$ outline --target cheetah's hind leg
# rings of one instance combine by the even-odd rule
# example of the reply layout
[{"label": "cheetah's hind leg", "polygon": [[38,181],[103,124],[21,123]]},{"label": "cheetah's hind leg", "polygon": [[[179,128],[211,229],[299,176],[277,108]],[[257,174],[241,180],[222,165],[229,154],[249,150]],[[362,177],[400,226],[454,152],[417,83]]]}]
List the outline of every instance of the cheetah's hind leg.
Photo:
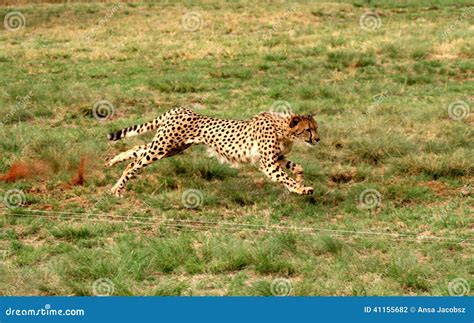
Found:
[{"label": "cheetah's hind leg", "polygon": [[141,154],[139,154],[137,158],[128,165],[122,174],[120,178],[112,188],[111,191],[116,197],[121,197],[125,188],[126,183],[133,178],[134,178],[139,171],[153,162],[170,156],[171,155],[170,150],[164,142],[161,146],[156,140],[148,145]]}]

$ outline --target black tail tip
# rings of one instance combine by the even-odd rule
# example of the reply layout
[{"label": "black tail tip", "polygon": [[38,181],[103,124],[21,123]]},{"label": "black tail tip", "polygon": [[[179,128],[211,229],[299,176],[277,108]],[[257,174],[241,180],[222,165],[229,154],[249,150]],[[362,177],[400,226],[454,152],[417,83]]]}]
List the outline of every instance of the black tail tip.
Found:
[{"label": "black tail tip", "polygon": [[119,139],[117,137],[119,136],[116,136],[116,133],[110,133],[108,134],[107,135],[107,139],[109,140],[111,140],[114,141]]},{"label": "black tail tip", "polygon": [[116,131],[118,132],[109,133],[107,136],[108,140],[116,141],[119,140],[125,136],[127,132],[127,129],[123,129],[121,130]]}]

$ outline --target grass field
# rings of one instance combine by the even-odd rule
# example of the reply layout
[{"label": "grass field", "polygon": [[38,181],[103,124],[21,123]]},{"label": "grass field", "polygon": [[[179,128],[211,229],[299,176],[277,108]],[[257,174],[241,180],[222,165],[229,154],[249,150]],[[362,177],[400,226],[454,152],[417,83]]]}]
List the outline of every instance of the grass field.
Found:
[{"label": "grass field", "polygon": [[[474,118],[470,111],[474,96],[474,12],[471,1],[356,1],[306,2],[207,1],[187,5],[173,2],[40,4],[0,7],[0,19],[15,11],[17,20],[0,26],[0,173],[5,174],[0,186],[3,201],[0,205],[0,295],[464,295],[474,293],[473,228]],[[298,113],[314,112],[320,125],[321,143],[313,149],[298,145],[289,157],[305,167],[307,185],[315,187],[315,195],[306,197],[288,194],[282,186],[268,181],[255,167],[245,166],[237,170],[208,157],[203,147],[196,146],[175,157],[156,162],[129,184],[123,200],[108,193],[126,165],[104,169],[104,159],[152,138],[148,135],[110,143],[105,139],[108,132],[146,121],[177,105],[189,107],[200,113],[223,118],[248,118],[261,111],[284,107]]]}]

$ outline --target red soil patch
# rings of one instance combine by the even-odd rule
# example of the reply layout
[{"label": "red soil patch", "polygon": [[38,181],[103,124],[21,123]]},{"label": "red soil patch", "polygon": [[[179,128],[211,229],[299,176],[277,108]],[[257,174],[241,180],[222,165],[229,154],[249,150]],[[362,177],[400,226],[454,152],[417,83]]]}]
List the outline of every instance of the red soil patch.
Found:
[{"label": "red soil patch", "polygon": [[33,160],[27,163],[20,161],[16,161],[11,165],[9,170],[4,174],[0,176],[0,181],[13,182],[18,180],[36,176],[47,176],[50,172],[50,167],[44,162],[40,160]]},{"label": "red soil patch", "polygon": [[72,177],[71,181],[71,185],[76,185],[81,186],[85,184],[85,176],[84,178],[86,162],[87,158],[83,156],[81,156],[79,167],[76,175]]},{"label": "red soil patch", "polygon": [[9,182],[13,182],[19,179],[23,179],[28,177],[32,174],[30,169],[26,163],[19,161],[17,161],[12,164],[10,168],[4,175],[0,175],[0,180],[2,181]]},{"label": "red soil patch", "polygon": [[[4,174],[0,176],[0,181],[9,182],[14,182],[21,179],[25,179],[33,177],[38,177],[47,178],[51,176],[52,170],[48,163],[44,161],[38,160],[33,160],[26,163],[22,161],[16,161],[11,165],[9,170]],[[81,157],[78,169],[71,174],[71,179],[69,183],[65,183],[64,187],[69,188],[70,186],[81,185],[85,185],[85,176],[87,160],[89,160],[85,156],[81,156]]]},{"label": "red soil patch", "polygon": [[[51,181],[57,175],[70,171],[70,179],[60,183],[55,187],[60,191],[67,191],[78,185],[83,185],[87,182],[85,174],[92,169],[89,162],[95,160],[87,156],[81,156],[79,164],[76,164],[71,167],[66,163],[61,164],[60,167],[47,160],[33,159],[24,159],[27,161],[18,160],[13,162],[7,172],[0,174],[0,182],[14,182],[20,180],[30,180],[32,185],[28,190],[28,194],[33,194],[37,196],[43,196],[51,193]],[[40,205],[39,203],[36,207],[45,211],[51,211],[55,207],[51,204]],[[88,202],[81,197],[77,197],[75,202],[84,205]],[[94,173],[94,176],[105,176],[100,173]],[[70,199],[62,202],[67,203],[73,201]]]}]

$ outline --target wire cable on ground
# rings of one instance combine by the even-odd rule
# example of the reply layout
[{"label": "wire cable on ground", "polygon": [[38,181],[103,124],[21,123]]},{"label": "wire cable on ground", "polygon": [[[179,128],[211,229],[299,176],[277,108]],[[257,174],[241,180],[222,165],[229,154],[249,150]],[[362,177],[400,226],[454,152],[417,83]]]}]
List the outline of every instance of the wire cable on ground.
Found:
[{"label": "wire cable on ground", "polygon": [[161,225],[171,227],[183,227],[191,229],[205,229],[218,228],[226,230],[245,231],[262,232],[273,233],[277,231],[282,232],[287,232],[294,231],[307,234],[324,233],[340,236],[367,236],[399,239],[418,242],[441,242],[474,244],[474,238],[456,237],[444,237],[423,235],[419,235],[412,233],[394,233],[384,232],[331,229],[311,227],[290,226],[280,225],[271,225],[217,221],[210,221],[179,219],[172,218],[125,215],[98,213],[59,211],[31,210],[21,208],[21,212],[6,212],[5,215],[31,217],[38,216],[49,219],[67,219],[81,221],[98,221],[114,223],[124,223],[136,225]]}]

